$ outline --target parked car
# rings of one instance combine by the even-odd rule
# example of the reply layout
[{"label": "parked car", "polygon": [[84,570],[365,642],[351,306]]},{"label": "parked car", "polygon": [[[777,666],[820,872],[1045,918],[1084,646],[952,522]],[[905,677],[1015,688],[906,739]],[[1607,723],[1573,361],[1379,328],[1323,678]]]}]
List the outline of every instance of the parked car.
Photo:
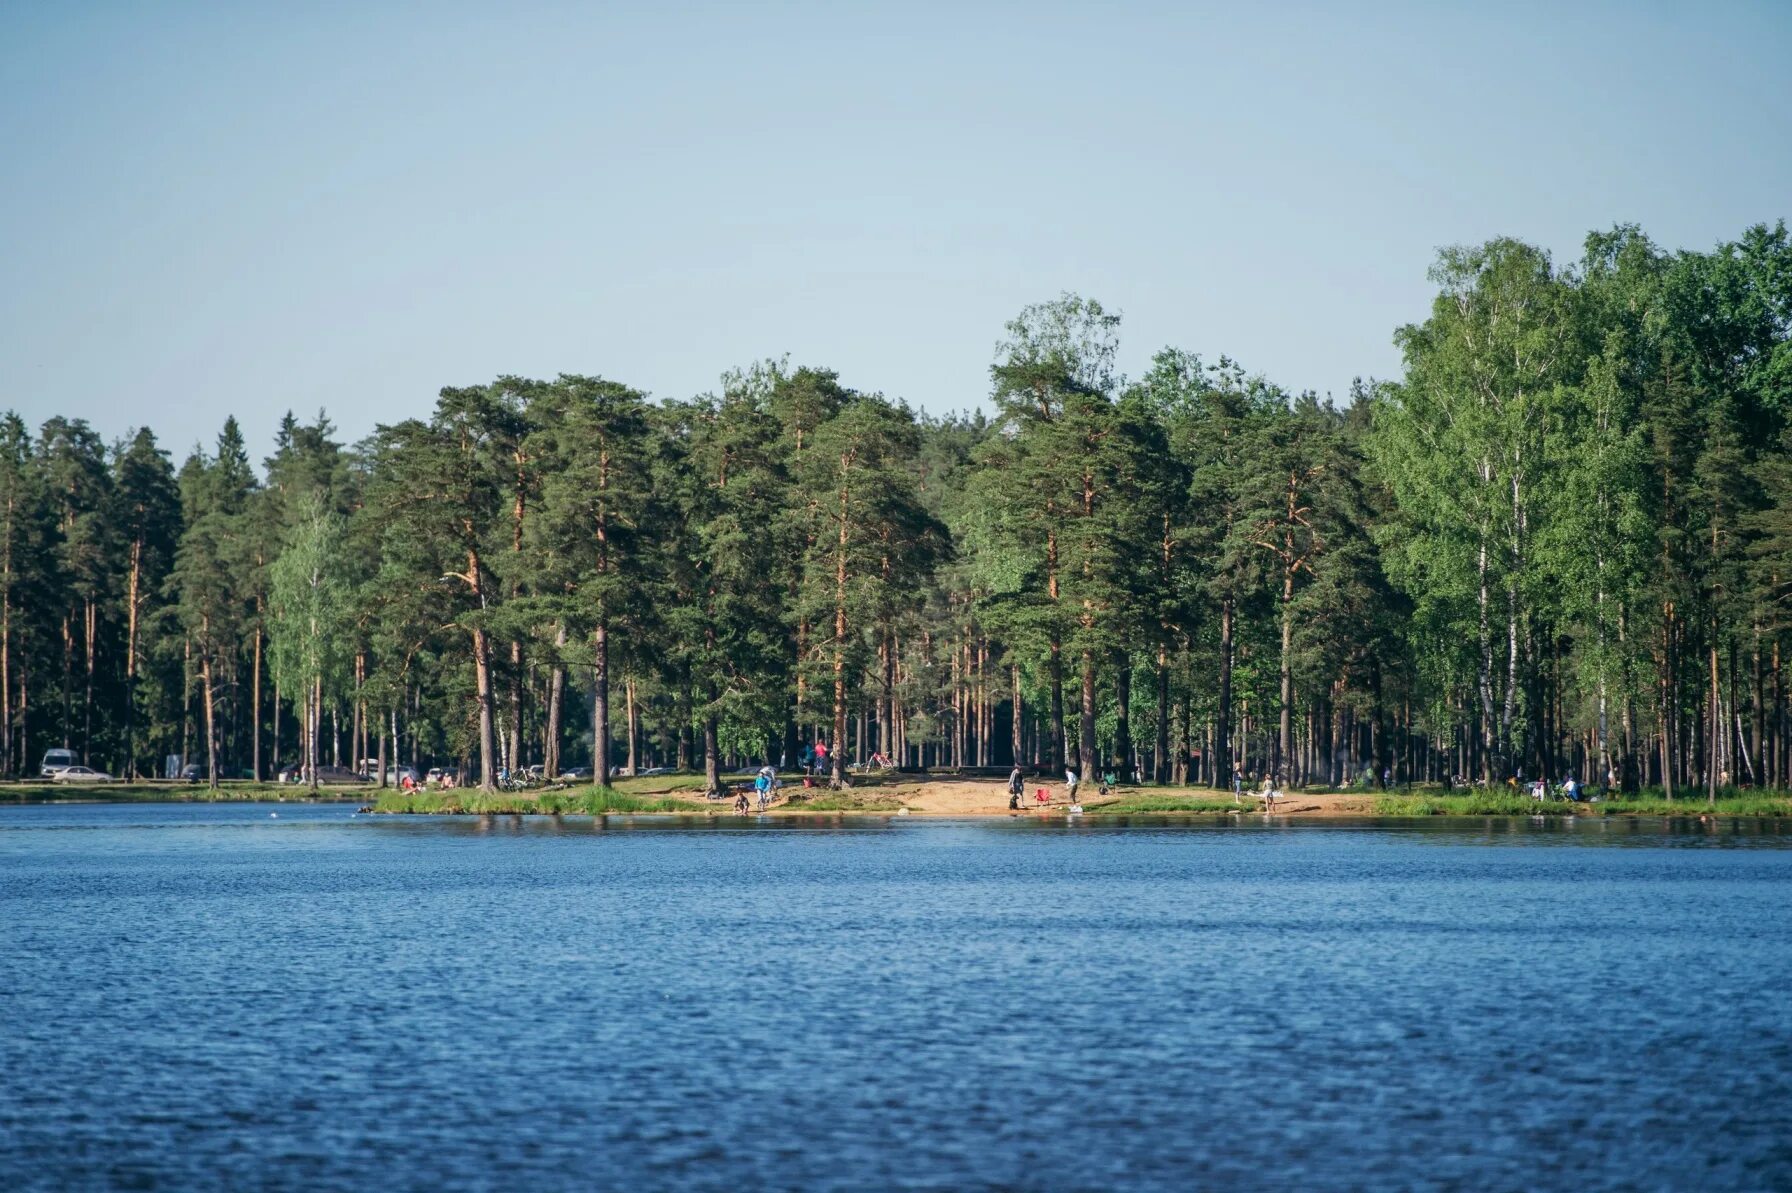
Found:
[{"label": "parked car", "polygon": [[591,779],[593,773],[590,767],[580,766],[563,768],[559,776],[560,780],[587,781]]},{"label": "parked car", "polygon": [[53,748],[45,752],[40,767],[40,777],[49,778],[53,777],[60,771],[76,764],[76,757],[72,750],[60,748]]},{"label": "parked car", "polygon": [[207,776],[207,771],[205,767],[199,764],[188,764],[182,768],[180,778],[186,782],[195,783],[205,780]]},{"label": "parked car", "polygon": [[103,783],[112,781],[112,775],[84,766],[72,765],[56,771],[52,777],[55,782],[78,783]]}]

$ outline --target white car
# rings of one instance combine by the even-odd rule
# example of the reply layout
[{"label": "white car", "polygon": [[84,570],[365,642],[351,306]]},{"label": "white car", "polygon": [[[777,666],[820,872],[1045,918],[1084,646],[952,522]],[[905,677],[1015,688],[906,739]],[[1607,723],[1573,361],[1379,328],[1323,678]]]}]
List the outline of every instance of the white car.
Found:
[{"label": "white car", "polygon": [[74,765],[58,770],[52,777],[54,782],[81,783],[101,783],[113,781],[110,774],[83,766]]}]

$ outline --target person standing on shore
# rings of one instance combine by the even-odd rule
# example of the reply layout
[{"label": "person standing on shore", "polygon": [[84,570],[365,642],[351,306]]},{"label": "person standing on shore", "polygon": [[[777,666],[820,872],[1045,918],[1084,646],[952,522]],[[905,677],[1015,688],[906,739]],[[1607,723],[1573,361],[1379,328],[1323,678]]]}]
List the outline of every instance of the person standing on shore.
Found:
[{"label": "person standing on shore", "polygon": [[1075,804],[1080,775],[1078,771],[1072,767],[1067,765],[1065,773],[1067,790],[1068,803]]},{"label": "person standing on shore", "polygon": [[1018,761],[1013,767],[1008,781],[1009,803],[1009,810],[1019,810],[1019,801],[1024,789],[1024,774]]}]

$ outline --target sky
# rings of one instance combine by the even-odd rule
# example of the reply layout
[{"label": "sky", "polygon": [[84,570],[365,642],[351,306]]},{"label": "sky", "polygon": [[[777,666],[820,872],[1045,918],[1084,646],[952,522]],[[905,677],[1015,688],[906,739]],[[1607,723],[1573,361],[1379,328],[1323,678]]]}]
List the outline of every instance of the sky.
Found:
[{"label": "sky", "polygon": [[349,442],[430,408],[438,389],[513,374],[597,373],[667,398],[714,390],[723,371],[769,357],[836,369],[845,384],[941,413],[983,406],[1001,326],[1025,305],[1075,290],[1123,313],[1121,367],[1136,376],[1164,345],[1232,358],[1286,387],[1345,396],[1353,378],[1398,376],[1394,328],[1424,318],[1432,292],[1425,273],[1440,246],[1516,235],[1572,263],[1587,231],[1636,222],[1662,247],[1704,249],[1792,214],[1792,3],[1028,4],[161,4],[0,0],[0,402],[35,424],[54,414],[86,418],[110,439],[147,423],[178,459],[235,413],[260,456],[282,411],[327,412]]}]

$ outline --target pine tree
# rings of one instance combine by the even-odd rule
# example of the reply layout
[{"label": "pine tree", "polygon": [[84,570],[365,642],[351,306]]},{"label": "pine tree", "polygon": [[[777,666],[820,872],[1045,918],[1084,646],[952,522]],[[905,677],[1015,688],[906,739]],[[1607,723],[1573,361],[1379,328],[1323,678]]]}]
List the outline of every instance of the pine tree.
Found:
[{"label": "pine tree", "polygon": [[482,788],[495,788],[497,759],[491,626],[501,596],[490,563],[507,472],[519,428],[513,412],[489,388],[444,388],[431,421],[411,420],[380,428],[376,440],[374,471],[366,500],[394,549],[416,560],[403,582],[420,587],[450,585],[456,596],[454,623],[469,636]]},{"label": "pine tree", "polygon": [[556,625],[589,633],[593,681],[594,773],[600,786],[610,786],[612,644],[619,633],[628,641],[637,641],[648,616],[658,562],[649,525],[653,511],[651,429],[646,401],[639,392],[601,378],[562,376],[542,393],[531,448],[547,475],[530,543],[531,555],[551,568],[555,579],[539,586]]},{"label": "pine tree", "polygon": [[36,774],[31,753],[29,714],[33,667],[46,637],[46,617],[61,605],[59,576],[49,566],[48,546],[55,539],[49,508],[28,428],[15,413],[0,415],[0,775]]},{"label": "pine tree", "polygon": [[865,630],[889,617],[900,593],[914,593],[944,550],[945,530],[925,511],[918,492],[916,458],[921,440],[911,412],[872,395],[852,398],[814,430],[812,444],[798,462],[793,484],[793,506],[815,510],[815,535],[805,544],[800,608],[805,624],[812,625],[827,668],[832,697],[832,782],[844,783],[849,697],[870,664],[872,643]]},{"label": "pine tree", "polygon": [[779,429],[760,395],[737,388],[693,404],[683,415],[686,440],[681,449],[674,498],[685,528],[679,536],[685,558],[677,567],[690,601],[668,614],[668,632],[682,643],[697,698],[692,721],[702,729],[706,772],[711,789],[718,787],[724,733],[732,744],[759,756],[784,717],[784,685],[790,672],[781,587],[772,581],[785,565],[777,528],[788,498],[788,479],[779,445]]},{"label": "pine tree", "polygon": [[[1031,640],[1031,651],[1044,655],[1050,695],[1051,767],[1062,768],[1067,757],[1063,704],[1063,655],[1067,638],[1082,617],[1092,630],[1096,606],[1079,602],[1066,587],[1100,570],[1092,522],[1085,524],[1086,557],[1073,567],[1066,561],[1066,535],[1072,519],[1092,516],[1095,478],[1085,455],[1101,434],[1100,426],[1116,385],[1114,367],[1119,319],[1096,302],[1067,293],[1053,302],[1028,307],[1009,324],[992,371],[992,400],[997,409],[997,433],[984,444],[974,485],[990,511],[977,546],[986,562],[980,578],[987,593],[984,613],[1016,640]],[[1086,708],[1078,738],[1080,769],[1091,767],[1092,715]],[[1092,696],[1092,665],[1084,666],[1085,707]],[[1086,655],[1092,661],[1095,647],[1092,639]]]},{"label": "pine tree", "polygon": [[[117,543],[113,523],[112,480],[101,439],[85,421],[53,417],[43,425],[36,457],[55,520],[54,558],[58,574],[58,588],[65,598],[60,610],[62,690],[60,716],[61,743],[67,748],[77,741],[83,765],[92,763],[94,694],[101,634],[101,619],[116,571]],[[80,686],[80,709],[76,709],[76,686]]]},{"label": "pine tree", "polygon": [[182,531],[180,494],[167,453],[160,449],[151,430],[138,429],[118,457],[114,468],[119,530],[126,544],[126,577],[124,595],[126,631],[123,690],[124,718],[122,751],[128,773],[134,777],[139,773],[138,731],[143,718],[139,708],[139,677],[145,661],[145,632],[150,623],[149,608],[159,595],[173,566]]}]

